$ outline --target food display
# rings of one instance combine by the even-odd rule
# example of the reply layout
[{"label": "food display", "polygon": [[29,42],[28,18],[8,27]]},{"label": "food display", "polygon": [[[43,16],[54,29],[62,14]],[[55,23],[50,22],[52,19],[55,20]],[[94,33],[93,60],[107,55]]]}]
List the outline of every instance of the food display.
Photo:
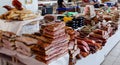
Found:
[{"label": "food display", "polygon": [[17,0],[13,0],[12,4],[14,7],[15,8],[12,7],[7,5],[3,6],[4,8],[8,10],[8,12],[6,12],[6,13],[1,15],[0,18],[0,19],[9,20],[16,20],[20,21],[32,19],[37,17],[37,15],[33,13],[33,12],[22,7],[22,4]]},{"label": "food display", "polygon": [[[117,22],[119,18],[119,13],[118,11],[111,8],[109,11],[109,6],[105,11],[104,8],[99,8],[99,10],[94,10],[94,9],[91,4],[90,6],[87,5],[86,9],[85,7],[84,15],[76,16],[66,16],[62,15],[63,19],[61,20],[57,20],[57,18],[55,14],[48,14],[42,17],[45,18],[39,21],[37,20],[39,22],[38,26],[40,26],[38,31],[37,32],[33,31],[35,33],[29,34],[28,33],[24,34],[18,35],[14,33],[13,32],[0,30],[0,50],[0,54],[4,54],[12,57],[12,59],[18,60],[22,63],[28,65],[32,65],[34,64],[29,64],[28,62],[32,63],[36,63],[35,65],[52,65],[52,63],[56,65],[76,65],[77,61],[81,60],[84,58],[86,58],[94,54],[95,55],[98,51],[103,49],[104,46],[106,46],[106,44],[111,36],[115,34],[115,32],[119,29],[118,27],[119,23]],[[0,17],[1,20],[16,21],[24,21],[32,19],[37,17],[38,15],[27,9],[23,8],[22,4],[17,0],[13,0],[12,3],[13,7],[12,7],[8,5],[2,7],[8,10],[4,15],[3,13]],[[33,28],[28,26],[29,29],[24,29],[28,32],[30,28]],[[63,58],[68,61],[60,62],[64,59]],[[0,29],[3,27],[1,25]],[[10,23],[12,22],[8,22],[6,23]],[[6,28],[8,27],[6,26],[5,26]],[[22,28],[22,27],[23,26],[19,27]],[[8,28],[9,30],[9,25]],[[66,63],[68,64],[63,64]]]}]

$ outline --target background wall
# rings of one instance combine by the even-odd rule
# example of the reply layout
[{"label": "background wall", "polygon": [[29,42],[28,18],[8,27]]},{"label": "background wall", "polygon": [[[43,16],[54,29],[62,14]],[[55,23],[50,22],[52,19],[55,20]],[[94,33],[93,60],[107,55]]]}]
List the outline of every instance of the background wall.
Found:
[{"label": "background wall", "polygon": [[[33,0],[32,3],[33,4],[25,4],[25,0],[18,0],[24,5],[22,6],[28,9],[34,11],[32,12],[36,12],[38,9],[38,0]],[[11,2],[12,4],[12,0],[0,0],[0,14],[4,14],[2,13],[6,12],[6,9],[2,8],[2,6],[7,5],[8,5],[12,6]]]}]

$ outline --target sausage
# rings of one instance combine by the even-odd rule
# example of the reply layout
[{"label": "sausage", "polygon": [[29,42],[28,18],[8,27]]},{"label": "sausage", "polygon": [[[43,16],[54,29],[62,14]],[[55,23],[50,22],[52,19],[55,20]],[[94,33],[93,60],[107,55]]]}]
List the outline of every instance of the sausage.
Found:
[{"label": "sausage", "polygon": [[8,11],[14,9],[10,6],[6,5],[2,7],[4,7],[4,8],[8,10]]},{"label": "sausage", "polygon": [[88,35],[90,36],[88,37],[92,37],[104,40],[106,40],[103,36],[98,34],[92,33]]},{"label": "sausage", "polygon": [[105,31],[99,29],[92,31],[96,34],[104,35],[105,33]]},{"label": "sausage", "polygon": [[86,57],[90,54],[88,53],[84,52],[80,52],[80,54],[84,57]]},{"label": "sausage", "polygon": [[95,43],[95,41],[87,38],[85,38],[84,41],[88,43]]},{"label": "sausage", "polygon": [[89,52],[85,46],[79,45],[78,46],[81,51],[89,53]]},{"label": "sausage", "polygon": [[80,40],[76,40],[78,41],[78,45],[82,45],[86,47],[88,51],[89,49],[90,51],[88,44],[84,41]]}]

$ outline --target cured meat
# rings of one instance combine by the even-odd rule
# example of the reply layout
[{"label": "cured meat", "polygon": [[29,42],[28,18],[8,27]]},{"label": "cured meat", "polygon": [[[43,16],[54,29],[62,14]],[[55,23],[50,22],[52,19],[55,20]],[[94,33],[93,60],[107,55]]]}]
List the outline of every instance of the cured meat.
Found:
[{"label": "cured meat", "polygon": [[69,36],[67,35],[63,35],[65,36],[62,36],[56,39],[51,39],[43,36],[42,35],[39,39],[43,41],[51,44],[52,43],[57,43],[63,41],[65,39],[69,39]]},{"label": "cured meat", "polygon": [[49,34],[47,33],[43,33],[43,36],[54,39],[61,37],[65,35],[65,32],[61,32],[63,33],[60,33],[56,35]]},{"label": "cured meat", "polygon": [[24,43],[17,41],[15,43],[17,48],[16,51],[22,54],[27,56],[31,56],[32,54],[31,48],[32,46],[31,47],[24,44]]},{"label": "cured meat", "polygon": [[5,31],[3,33],[2,31],[2,36],[4,36],[8,38],[12,37],[16,37],[18,35],[13,34],[15,33]]},{"label": "cured meat", "polygon": [[83,40],[87,43],[95,43],[95,41],[87,38],[86,38]]},{"label": "cured meat", "polygon": [[92,33],[88,35],[90,36],[88,37],[92,37],[104,40],[106,40],[106,38],[104,38],[104,36],[98,34]]},{"label": "cured meat", "polygon": [[76,49],[78,50],[74,50],[73,54],[72,52],[70,56],[72,58],[75,58],[79,53],[80,55],[80,49]]},{"label": "cured meat", "polygon": [[54,46],[51,48],[47,50],[44,50],[40,49],[37,51],[36,52],[37,54],[50,56],[64,48],[67,48],[68,46],[68,44],[66,43],[62,43],[62,44],[54,47]]},{"label": "cured meat", "polygon": [[68,43],[70,38],[68,34],[65,33],[65,23],[63,22],[57,22],[53,21],[55,22],[51,22],[44,25],[42,31],[43,31],[41,36],[39,38],[38,36],[38,41],[37,46],[36,46],[32,49],[35,53],[37,55],[36,58],[37,59],[40,61],[41,61],[48,64],[55,59],[56,59],[67,53],[68,53]]},{"label": "cured meat", "polygon": [[80,53],[83,57],[87,57],[89,54],[90,53],[84,52],[81,51]]},{"label": "cured meat", "polygon": [[27,45],[32,45],[37,44],[38,41],[35,39],[29,37],[21,36],[22,37],[17,37],[16,40],[19,41],[23,42]]},{"label": "cured meat", "polygon": [[45,28],[50,31],[56,31],[61,29],[65,27],[65,23],[63,22],[51,22],[47,24],[46,24]]},{"label": "cured meat", "polygon": [[97,29],[93,31],[95,34],[105,35],[106,31],[98,29]]},{"label": "cured meat", "polygon": [[[40,49],[45,50],[47,50],[55,46],[58,46],[66,43],[66,45],[69,41],[66,39],[63,40],[63,41],[55,43],[50,44],[48,43],[43,42],[39,40],[38,43],[38,44],[40,48]],[[44,44],[43,45],[43,43],[44,43]]]},{"label": "cured meat", "polygon": [[66,31],[69,35],[71,35],[75,34],[75,31],[70,27],[65,27]]},{"label": "cured meat", "polygon": [[70,58],[69,61],[69,65],[75,65],[77,60],[76,58]]},{"label": "cured meat", "polygon": [[80,45],[85,46],[87,50],[91,50],[90,49],[88,45],[85,41],[77,39],[79,40],[77,40],[78,42],[78,47]]},{"label": "cured meat", "polygon": [[56,36],[62,34],[60,33],[65,33],[65,29],[63,29],[65,28],[61,29],[57,31],[55,31],[53,32],[46,29],[43,30],[43,33],[46,34],[53,36]]},{"label": "cured meat", "polygon": [[88,38],[92,40],[93,40],[98,43],[103,43],[103,40],[97,38],[89,37]]},{"label": "cured meat", "polygon": [[43,63],[49,64],[54,61],[61,57],[62,56],[66,55],[68,52],[66,51],[62,53],[58,55],[57,55],[49,60],[45,60],[39,57],[39,56],[38,54],[35,58],[40,61],[45,62]]},{"label": "cured meat", "polygon": [[80,45],[78,45],[78,47],[81,51],[89,53],[89,49],[88,51],[87,48],[84,46]]},{"label": "cured meat", "polygon": [[2,39],[3,47],[4,47],[10,50],[15,50],[16,46],[15,48],[15,43],[14,42],[10,42],[9,40]]},{"label": "cured meat", "polygon": [[40,58],[44,60],[49,60],[61,54],[63,54],[69,51],[68,50],[68,49],[64,47],[64,48],[58,51],[54,54],[50,55],[52,56],[48,56],[36,55],[40,57],[38,58]]},{"label": "cured meat", "polygon": [[3,6],[4,8],[8,10],[8,11],[13,9],[13,8],[7,5]]},{"label": "cured meat", "polygon": [[12,4],[15,8],[19,10],[23,10],[22,5],[18,0],[13,0],[12,3]]},{"label": "cured meat", "polygon": [[97,50],[96,51],[101,49],[102,47],[103,46],[99,43],[96,43],[96,41],[89,38],[85,38],[84,41],[90,46],[95,46],[93,47]]},{"label": "cured meat", "polygon": [[46,22],[51,22],[57,19],[56,18],[54,15],[48,14],[44,16],[45,23]]}]

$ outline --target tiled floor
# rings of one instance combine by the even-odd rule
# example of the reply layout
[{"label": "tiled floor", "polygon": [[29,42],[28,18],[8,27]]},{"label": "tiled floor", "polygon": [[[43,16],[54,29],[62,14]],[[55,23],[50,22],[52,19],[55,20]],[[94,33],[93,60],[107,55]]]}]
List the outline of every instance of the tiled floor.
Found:
[{"label": "tiled floor", "polygon": [[107,55],[104,61],[101,65],[120,65],[120,40],[119,42],[111,51],[108,55],[108,57]]}]

